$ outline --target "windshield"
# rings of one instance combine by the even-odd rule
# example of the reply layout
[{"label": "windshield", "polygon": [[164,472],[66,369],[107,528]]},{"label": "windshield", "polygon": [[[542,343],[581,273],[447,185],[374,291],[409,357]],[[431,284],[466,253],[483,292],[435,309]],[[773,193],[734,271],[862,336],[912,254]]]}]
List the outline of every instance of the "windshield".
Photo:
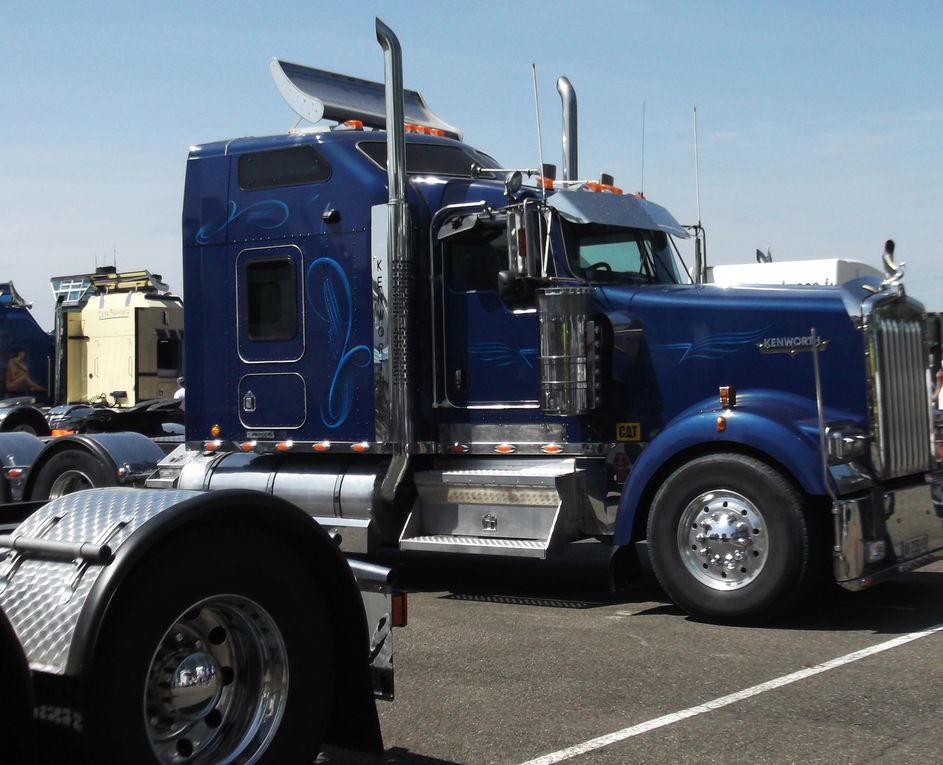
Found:
[{"label": "windshield", "polygon": [[663,232],[599,224],[577,224],[561,219],[567,260],[572,273],[591,282],[622,284],[655,283],[681,283],[668,236]]}]

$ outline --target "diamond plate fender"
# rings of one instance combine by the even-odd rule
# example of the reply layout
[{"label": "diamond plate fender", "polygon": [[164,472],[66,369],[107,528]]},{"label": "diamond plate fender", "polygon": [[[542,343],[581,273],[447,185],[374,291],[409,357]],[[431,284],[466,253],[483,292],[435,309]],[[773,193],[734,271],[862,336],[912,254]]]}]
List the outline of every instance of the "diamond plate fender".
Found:
[{"label": "diamond plate fender", "polygon": [[[7,614],[33,670],[58,675],[80,675],[88,661],[109,602],[126,575],[149,549],[178,530],[194,534],[202,518],[248,516],[259,529],[275,530],[290,548],[303,555],[324,585],[324,595],[342,628],[351,631],[345,643],[362,646],[361,658],[369,654],[368,634],[358,587],[347,561],[323,530],[302,510],[279,498],[248,490],[193,491],[110,488],[78,492],[49,502],[20,525],[11,536],[55,542],[109,546],[113,557],[110,563],[84,559],[71,560],[9,550],[0,551],[0,606]],[[252,554],[253,539],[246,539],[246,555]],[[366,660],[353,662],[368,669]]]},{"label": "diamond plate fender", "polygon": [[84,560],[69,561],[10,551],[0,566],[0,605],[6,613],[22,645],[30,667],[34,670],[60,675],[66,673],[70,661],[76,629],[93,588],[105,570],[118,564],[118,558],[125,543],[152,519],[169,508],[196,496],[196,492],[172,491],[145,491],[117,488],[74,493],[49,502],[20,525],[12,536],[56,542],[107,544],[117,557],[109,566]]}]

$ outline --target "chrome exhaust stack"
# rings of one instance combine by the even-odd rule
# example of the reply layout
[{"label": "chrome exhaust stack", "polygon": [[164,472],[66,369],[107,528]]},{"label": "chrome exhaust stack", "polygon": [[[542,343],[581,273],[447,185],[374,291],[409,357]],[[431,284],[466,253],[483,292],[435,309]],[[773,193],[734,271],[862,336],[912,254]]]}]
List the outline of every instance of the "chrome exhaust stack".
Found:
[{"label": "chrome exhaust stack", "polygon": [[390,279],[390,306],[391,334],[389,348],[392,368],[390,386],[390,441],[393,451],[393,458],[381,488],[383,499],[392,502],[409,465],[409,456],[414,437],[414,424],[412,418],[412,387],[409,333],[410,293],[412,266],[408,242],[408,211],[405,198],[406,164],[405,159],[404,94],[401,46],[394,32],[377,17],[376,22],[377,39],[384,53],[385,110],[386,114],[388,189],[388,255],[391,266]]},{"label": "chrome exhaust stack", "polygon": [[578,179],[578,146],[577,123],[577,102],[575,92],[567,77],[562,76],[557,79],[557,89],[561,99],[563,111],[563,181],[574,181]]}]

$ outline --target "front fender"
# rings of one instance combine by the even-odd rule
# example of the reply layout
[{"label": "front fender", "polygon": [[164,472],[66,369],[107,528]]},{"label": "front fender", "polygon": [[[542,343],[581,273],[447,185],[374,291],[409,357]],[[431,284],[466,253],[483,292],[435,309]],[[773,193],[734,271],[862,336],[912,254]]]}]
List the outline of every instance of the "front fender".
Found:
[{"label": "front fender", "polygon": [[[649,443],[633,466],[622,492],[616,522],[614,541],[618,546],[631,543],[636,514],[642,499],[654,493],[653,481],[660,478],[663,469],[676,463],[687,452],[720,452],[726,450],[742,451],[745,446],[751,453],[763,455],[782,466],[808,495],[823,495],[827,493],[823,483],[818,438],[818,422],[815,402],[808,398],[772,391],[758,391],[742,396],[734,409],[723,409],[717,406],[716,399],[710,399],[688,409],[677,417]],[[827,420],[849,419],[849,413],[826,409]],[[718,419],[725,417],[725,430],[718,431]]]}]

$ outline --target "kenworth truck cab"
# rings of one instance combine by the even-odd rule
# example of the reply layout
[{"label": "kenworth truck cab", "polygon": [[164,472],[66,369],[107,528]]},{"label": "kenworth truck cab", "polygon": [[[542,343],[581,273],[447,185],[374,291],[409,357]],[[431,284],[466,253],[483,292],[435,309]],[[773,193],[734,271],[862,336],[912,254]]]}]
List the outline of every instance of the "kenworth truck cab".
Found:
[{"label": "kenworth truck cab", "polygon": [[763,616],[795,602],[824,570],[853,591],[932,561],[943,546],[943,506],[932,501],[940,486],[934,448],[924,308],[906,294],[899,273],[847,286],[725,288],[691,281],[673,243],[688,233],[665,208],[613,187],[611,178],[581,182],[576,164],[575,95],[564,77],[558,85],[566,110],[563,181],[539,174],[537,188],[463,140],[458,130],[433,115],[417,92],[403,90],[396,39],[379,34],[387,56],[386,86],[274,60],[271,67],[280,91],[302,116],[336,122],[281,135],[204,144],[190,150],[182,214],[188,381],[187,444],[164,461],[152,484],[189,489],[250,487],[284,497],[331,529],[369,528],[372,542],[436,553],[547,557],[571,541],[593,537],[612,543],[614,572],[630,569],[634,556],[646,556],[669,597],[692,614],[734,620]]}]

